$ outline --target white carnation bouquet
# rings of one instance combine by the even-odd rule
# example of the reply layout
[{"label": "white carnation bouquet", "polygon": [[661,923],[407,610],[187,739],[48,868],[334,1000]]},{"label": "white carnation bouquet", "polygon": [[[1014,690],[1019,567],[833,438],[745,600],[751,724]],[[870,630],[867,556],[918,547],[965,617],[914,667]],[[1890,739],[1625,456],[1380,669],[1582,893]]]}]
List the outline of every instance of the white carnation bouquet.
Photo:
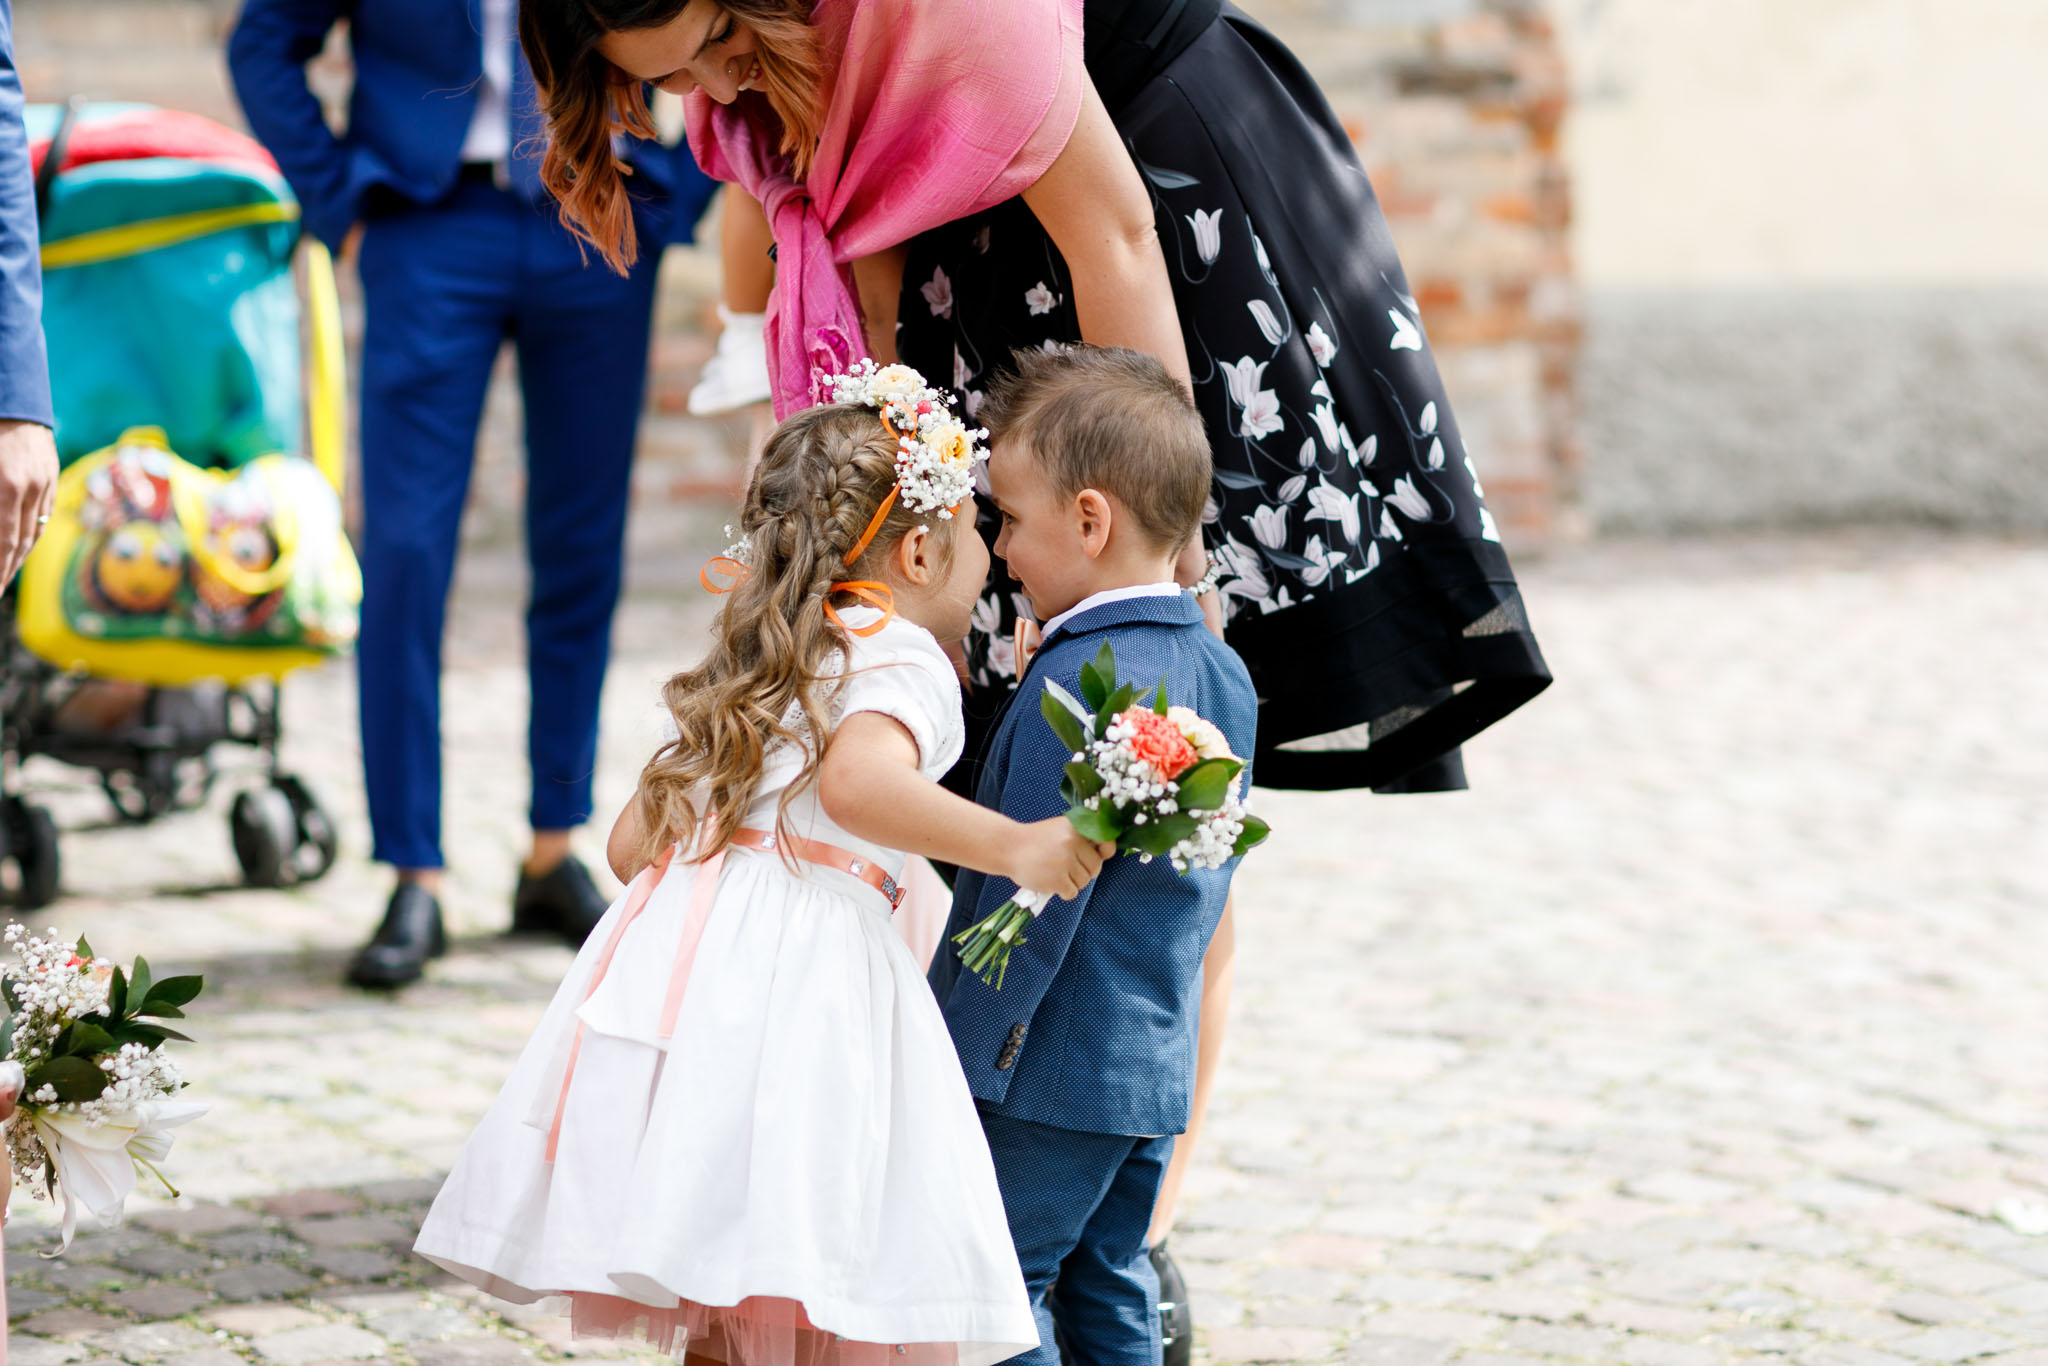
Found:
[{"label": "white carnation bouquet", "polygon": [[96,958],[85,939],[65,944],[53,929],[41,937],[14,923],[3,934],[14,961],[0,964],[0,988],[8,1013],[0,1022],[0,1101],[14,1100],[6,1134],[13,1179],[36,1198],[62,1200],[62,1246],[68,1247],[83,1217],[89,1227],[111,1228],[143,1174],[177,1194],[159,1168],[169,1153],[171,1129],[204,1113],[206,1106],[174,1099],[186,1084],[162,1046],[168,1039],[190,1040],[162,1021],[179,1018],[204,985],[199,975],[153,980],[146,960],[138,958],[128,972]]}]

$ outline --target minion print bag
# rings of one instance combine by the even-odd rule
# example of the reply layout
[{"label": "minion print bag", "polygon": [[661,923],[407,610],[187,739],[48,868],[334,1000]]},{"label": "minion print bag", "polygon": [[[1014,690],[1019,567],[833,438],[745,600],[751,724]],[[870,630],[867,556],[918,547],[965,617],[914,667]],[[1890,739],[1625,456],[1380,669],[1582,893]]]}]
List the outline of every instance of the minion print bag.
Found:
[{"label": "minion print bag", "polygon": [[184,686],[210,678],[233,684],[259,677],[275,678],[349,649],[357,633],[361,585],[360,570],[343,532],[341,504],[333,486],[311,461],[282,454],[264,455],[230,472],[201,469],[173,454],[158,428],[132,428],[109,447],[76,460],[60,477],[52,519],[20,573],[20,640],[30,651],[57,667],[158,686]]}]

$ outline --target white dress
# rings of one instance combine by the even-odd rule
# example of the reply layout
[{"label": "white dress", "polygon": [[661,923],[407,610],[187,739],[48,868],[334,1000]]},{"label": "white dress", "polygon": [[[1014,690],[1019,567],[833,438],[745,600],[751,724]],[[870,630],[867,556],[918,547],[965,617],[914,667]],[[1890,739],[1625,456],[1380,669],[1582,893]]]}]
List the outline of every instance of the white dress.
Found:
[{"label": "white dress", "polygon": [[[567,1295],[577,1332],[643,1334],[662,1348],[723,1357],[742,1366],[992,1363],[1037,1346],[1037,1335],[982,1130],[947,1030],[918,963],[892,928],[886,898],[853,875],[735,847],[717,874],[669,1039],[660,1036],[699,871],[676,858],[631,918],[632,887],[591,934],[493,1106],[463,1150],[422,1227],[417,1252],[494,1295],[519,1303]],[[850,667],[829,700],[833,717],[871,710],[898,719],[918,742],[921,772],[935,780],[956,760],[964,740],[957,678],[933,637],[899,617],[871,638],[849,638]],[[906,856],[863,843],[827,820],[812,791],[792,801],[790,831],[846,849],[899,876]],[[746,826],[773,830],[777,802],[800,765],[788,748],[771,757]]]}]

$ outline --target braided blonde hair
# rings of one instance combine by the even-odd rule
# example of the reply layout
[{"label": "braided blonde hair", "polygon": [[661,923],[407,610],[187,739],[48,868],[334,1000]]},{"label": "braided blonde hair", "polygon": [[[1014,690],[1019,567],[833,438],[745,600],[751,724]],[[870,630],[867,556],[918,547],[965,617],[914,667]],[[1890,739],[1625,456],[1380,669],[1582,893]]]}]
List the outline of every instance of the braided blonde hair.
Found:
[{"label": "braided blonde hair", "polygon": [[790,799],[815,780],[830,728],[821,687],[844,669],[845,637],[824,611],[833,582],[876,577],[898,540],[917,525],[928,525],[944,562],[949,564],[960,519],[923,518],[897,501],[869,546],[851,567],[843,562],[895,482],[897,443],[870,408],[847,404],[815,407],[790,417],[771,434],[740,515],[751,564],[724,600],[706,659],[669,679],[661,694],[679,733],[644,766],[637,793],[645,860],[711,820],[712,827],[690,847],[693,857],[706,857],[729,846],[753,800],[770,749],[782,742],[804,747],[803,769],[783,794],[776,825],[783,832]]}]

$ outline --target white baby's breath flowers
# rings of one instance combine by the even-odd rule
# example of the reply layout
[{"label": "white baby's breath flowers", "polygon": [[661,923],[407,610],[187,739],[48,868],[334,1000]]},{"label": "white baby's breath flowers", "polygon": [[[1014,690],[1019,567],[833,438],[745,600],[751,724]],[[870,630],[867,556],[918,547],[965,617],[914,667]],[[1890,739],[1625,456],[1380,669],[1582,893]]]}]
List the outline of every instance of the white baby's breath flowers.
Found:
[{"label": "white baby's breath flowers", "polygon": [[871,359],[863,359],[850,373],[832,378],[834,401],[876,408],[898,440],[897,486],[904,504],[915,512],[950,519],[955,508],[974,492],[974,467],[987,458],[981,444],[988,438],[986,430],[967,427],[953,415],[949,397],[927,384],[917,371],[901,363],[879,368]]}]

